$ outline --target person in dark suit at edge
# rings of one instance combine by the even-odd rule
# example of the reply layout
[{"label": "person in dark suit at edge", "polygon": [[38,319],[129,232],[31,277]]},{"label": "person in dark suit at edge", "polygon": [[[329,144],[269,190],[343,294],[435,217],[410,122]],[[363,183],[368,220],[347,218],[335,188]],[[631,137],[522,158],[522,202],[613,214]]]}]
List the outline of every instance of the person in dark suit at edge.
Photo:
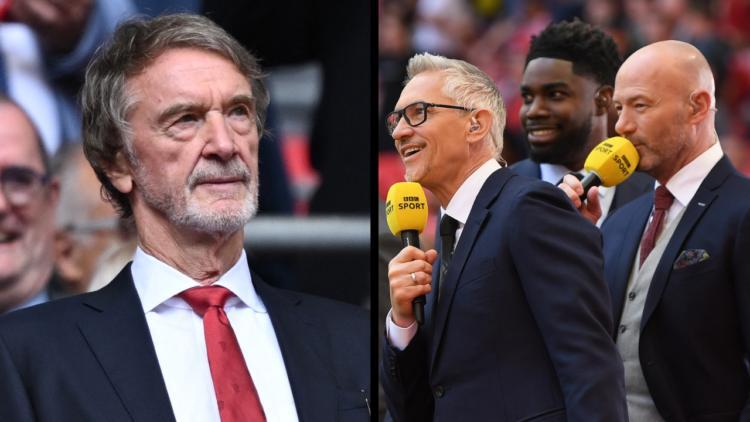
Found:
[{"label": "person in dark suit at edge", "polygon": [[269,99],[257,60],[229,35],[206,17],[183,14],[125,21],[89,66],[82,94],[84,149],[108,196],[123,218],[134,218],[140,243],[134,260],[106,288],[93,292],[11,313],[0,318],[0,407],[3,419],[18,421],[278,421],[369,420],[370,382],[369,311],[354,306],[269,287],[250,271],[243,248],[243,228],[257,208],[257,151]]},{"label": "person in dark suit at edge", "polygon": [[[605,270],[612,298],[615,340],[624,363],[628,408],[631,421],[750,421],[750,373],[746,362],[750,345],[750,235],[750,180],[737,171],[723,152],[714,128],[716,108],[714,79],[708,62],[695,46],[677,41],[662,41],[642,48],[628,58],[617,73],[613,100],[619,115],[615,130],[634,144],[640,155],[638,169],[656,178],[656,189],[617,210],[603,225]],[[583,193],[580,184],[573,176],[567,176],[561,187],[586,217],[595,222],[600,214],[595,187],[589,192],[586,203],[582,204],[577,194]]]},{"label": "person in dark suit at edge", "polygon": [[[587,157],[594,147],[607,138],[607,114],[611,106],[615,76],[622,62],[621,56],[613,39],[602,31],[576,19],[572,22],[550,23],[539,35],[532,38],[520,89],[523,102],[520,112],[520,119],[526,134],[526,143],[530,157],[514,164],[509,168],[521,175],[538,178],[557,185],[567,173],[577,173],[582,177],[588,174],[583,167]],[[636,173],[617,186],[599,189],[602,216],[597,223],[599,227],[611,212],[645,193],[653,190],[653,179],[644,173]]]},{"label": "person in dark suit at edge", "polygon": [[[611,306],[604,277],[600,234],[576,210],[558,188],[542,181],[521,176],[500,165],[505,111],[500,93],[491,78],[471,64],[425,53],[414,56],[409,62],[407,83],[387,123],[406,167],[406,179],[428,187],[444,209],[441,231],[444,253],[439,258],[434,250],[423,252],[413,247],[404,248],[388,265],[392,307],[384,331],[381,377],[389,412],[394,421],[623,421],[627,419],[622,365],[612,338]],[[426,293],[425,324],[417,327],[412,308],[413,298]]]}]

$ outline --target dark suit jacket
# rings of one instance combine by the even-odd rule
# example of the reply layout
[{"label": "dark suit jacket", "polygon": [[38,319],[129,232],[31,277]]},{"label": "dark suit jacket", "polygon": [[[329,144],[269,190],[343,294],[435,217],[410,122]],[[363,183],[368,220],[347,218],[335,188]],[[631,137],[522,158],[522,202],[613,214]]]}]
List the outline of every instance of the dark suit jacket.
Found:
[{"label": "dark suit jacket", "polygon": [[[620,207],[648,192],[653,192],[655,184],[653,178],[642,172],[634,172],[629,178],[617,186],[614,198],[608,213],[608,216]],[[521,175],[541,179],[541,170],[539,164],[528,158],[509,166],[512,170]]]},{"label": "dark suit jacket", "polygon": [[[15,422],[38,421],[124,421],[163,422],[175,420],[142,307],[128,265],[111,283],[99,291],[56,301],[10,313],[0,318],[0,419]],[[362,389],[370,397],[369,311],[354,306],[269,287],[253,274],[253,282],[270,315],[283,357],[300,421],[364,421],[369,419]]]},{"label": "dark suit jacket", "polygon": [[[439,256],[433,270],[433,290],[427,295],[426,322],[402,352],[384,340],[381,378],[393,421],[473,421],[627,421],[622,364],[612,338],[611,305],[604,277],[600,232],[581,216],[561,190],[545,182],[520,176],[505,167],[493,173],[484,184],[473,205],[444,281],[439,278]],[[440,303],[435,305],[439,282],[444,284]]]},{"label": "dark suit jacket", "polygon": [[[725,155],[710,172],[687,207],[655,271],[644,307],[639,346],[640,361],[649,390],[659,412],[666,421],[730,421],[749,420],[750,378],[747,365],[750,346],[750,180],[736,171]],[[618,326],[627,292],[626,288],[639,244],[653,205],[653,195],[645,195],[618,210],[603,226],[605,270],[612,297],[614,316],[614,327]],[[710,259],[679,269],[672,267],[683,251],[702,248],[709,254]]]}]

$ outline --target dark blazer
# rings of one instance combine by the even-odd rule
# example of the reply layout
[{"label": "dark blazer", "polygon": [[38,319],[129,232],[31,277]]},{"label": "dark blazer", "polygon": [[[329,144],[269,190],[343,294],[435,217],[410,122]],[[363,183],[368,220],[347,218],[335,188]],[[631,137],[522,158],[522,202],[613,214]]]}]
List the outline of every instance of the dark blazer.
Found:
[{"label": "dark blazer", "polygon": [[[657,267],[650,286],[642,317],[639,349],[640,361],[647,384],[658,411],[666,421],[731,421],[750,420],[750,379],[747,362],[750,345],[750,180],[735,170],[725,155],[710,172],[687,207]],[[605,271],[612,296],[614,327],[618,326],[627,294],[626,288],[638,247],[653,205],[653,195],[645,195],[618,210],[603,226]],[[672,268],[683,252],[692,249],[705,250],[710,257],[704,261],[678,269]]]},{"label": "dark blazer", "polygon": [[[611,305],[604,277],[600,232],[581,216],[561,190],[545,182],[520,176],[505,167],[495,172],[487,179],[473,205],[444,281],[439,278],[439,256],[433,270],[433,290],[427,295],[426,322],[402,352],[384,339],[381,377],[390,413],[394,421],[608,421],[627,421],[622,364],[612,338]],[[444,283],[440,304],[435,304],[439,283]]]},{"label": "dark blazer", "polygon": [[[617,186],[613,200],[607,217],[620,207],[648,192],[653,192],[655,184],[654,179],[645,173],[639,172],[634,172],[629,178]],[[512,170],[521,175],[541,179],[541,170],[539,164],[528,158],[509,166]]]},{"label": "dark blazer", "polygon": [[[124,421],[163,422],[175,420],[142,307],[132,280],[129,263],[111,283],[99,291],[55,301],[0,316],[0,419],[15,422],[38,421]],[[253,274],[253,282],[270,315],[283,357],[300,421],[369,421],[364,394],[370,399],[370,360],[369,311],[354,306],[270,287]]]}]

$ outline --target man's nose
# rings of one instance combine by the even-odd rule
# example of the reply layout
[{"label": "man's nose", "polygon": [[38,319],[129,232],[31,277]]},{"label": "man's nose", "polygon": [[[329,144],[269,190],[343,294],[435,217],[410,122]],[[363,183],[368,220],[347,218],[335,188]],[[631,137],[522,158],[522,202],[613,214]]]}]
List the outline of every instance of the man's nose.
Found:
[{"label": "man's nose", "polygon": [[226,116],[222,113],[218,112],[209,112],[206,116],[206,123],[204,129],[206,132],[206,145],[203,151],[204,156],[208,157],[213,156],[219,157],[221,160],[226,161],[232,158],[238,151],[237,145],[235,141],[235,134],[227,122]]},{"label": "man's nose", "polygon": [[545,101],[537,96],[530,103],[527,108],[526,117],[531,119],[549,117],[550,114],[545,102]]},{"label": "man's nose", "polygon": [[636,131],[637,127],[634,120],[629,112],[624,108],[623,108],[620,113],[617,121],[615,125],[615,130],[620,136],[626,137]]},{"label": "man's nose", "polygon": [[413,127],[407,123],[405,118],[402,118],[397,125],[395,129],[391,135],[396,142],[396,147],[398,150],[398,145],[400,140],[413,136],[414,131]]}]

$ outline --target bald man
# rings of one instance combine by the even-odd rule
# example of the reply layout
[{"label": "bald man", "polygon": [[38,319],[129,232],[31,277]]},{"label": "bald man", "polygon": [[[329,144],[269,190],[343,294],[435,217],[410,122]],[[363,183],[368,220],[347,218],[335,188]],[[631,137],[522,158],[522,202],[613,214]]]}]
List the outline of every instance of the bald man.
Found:
[{"label": "bald man", "polygon": [[[714,81],[706,59],[691,45],[675,41],[666,41],[647,46],[636,52],[623,64],[616,77],[613,100],[619,115],[616,131],[633,142],[641,157],[638,169],[656,178],[656,189],[619,209],[603,225],[605,269],[612,299],[616,343],[624,362],[628,410],[631,421],[736,421],[750,419],[750,377],[747,364],[750,336],[750,181],[738,172],[723,153],[714,129],[715,112]],[[583,192],[580,183],[570,175],[561,186],[584,216],[595,222],[601,213],[596,188],[591,189],[584,204],[577,197]]]}]

